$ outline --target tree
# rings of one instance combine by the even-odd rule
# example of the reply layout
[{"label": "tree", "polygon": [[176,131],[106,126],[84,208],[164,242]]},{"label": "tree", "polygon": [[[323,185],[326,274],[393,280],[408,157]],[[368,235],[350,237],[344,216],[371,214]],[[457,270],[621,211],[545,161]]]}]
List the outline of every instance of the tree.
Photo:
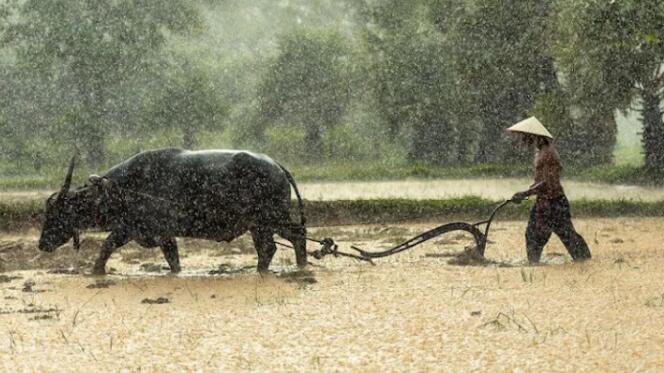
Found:
[{"label": "tree", "polygon": [[664,82],[664,3],[657,0],[635,0],[613,1],[587,0],[561,0],[556,23],[557,43],[554,48],[554,52],[565,74],[572,97],[582,111],[589,113],[590,120],[599,121],[613,118],[613,111],[617,109],[628,109],[637,99],[642,102],[643,141],[646,171],[660,173],[664,172],[664,130],[661,107]]},{"label": "tree", "polygon": [[165,85],[162,89],[161,93],[147,111],[146,122],[150,123],[152,128],[170,128],[182,130],[182,141],[184,149],[192,149],[197,145],[196,134],[202,130],[220,129],[220,122],[226,115],[228,110],[221,97],[219,88],[206,71],[199,67],[194,67],[190,64],[185,64],[176,68],[165,80]]},{"label": "tree", "polygon": [[141,0],[128,0],[116,2],[85,0],[55,0],[49,1],[27,0],[19,4],[16,19],[8,26],[2,41],[15,50],[18,64],[30,72],[47,77],[52,84],[74,88],[76,96],[71,108],[64,108],[66,115],[75,119],[74,128],[71,132],[87,151],[89,159],[96,167],[104,161],[106,135],[113,129],[113,112],[122,111],[119,89],[128,84],[149,65],[156,52],[164,46],[168,33],[186,33],[196,29],[202,24],[196,5],[184,0],[168,0],[157,3]]},{"label": "tree", "polygon": [[469,121],[477,120],[482,126],[474,131],[479,139],[475,160],[479,162],[498,162],[517,155],[507,143],[504,129],[522,119],[527,117],[538,96],[558,89],[557,77],[552,58],[547,52],[545,39],[547,22],[551,14],[550,0],[511,2],[496,0],[438,0],[431,2],[431,19],[443,34],[461,96],[455,109],[461,119]]},{"label": "tree", "polygon": [[458,129],[451,114],[456,90],[447,55],[439,34],[424,15],[426,11],[422,1],[407,2],[393,0],[376,3],[364,2],[359,3],[360,24],[366,25],[362,32],[364,42],[369,55],[369,84],[376,112],[384,122],[391,141],[395,141],[399,136],[407,137],[408,157],[411,161],[421,161],[435,163],[446,163],[459,160]]},{"label": "tree", "polygon": [[348,107],[350,95],[349,88],[349,52],[343,35],[332,29],[299,28],[278,38],[277,55],[269,64],[258,86],[258,108],[257,133],[262,133],[267,126],[280,123],[295,124],[305,129],[305,142],[309,152],[308,156],[314,159],[319,158],[321,149],[323,131],[336,125],[342,120]]},{"label": "tree", "polygon": [[[39,169],[46,153],[50,153],[58,147],[52,147],[52,142],[44,141],[40,144],[39,138],[49,138],[41,129],[38,123],[45,121],[56,121],[55,113],[63,110],[60,106],[66,102],[66,97],[57,94],[42,77],[28,74],[15,66],[11,57],[7,56],[0,64],[0,116],[0,158],[8,159],[17,166],[19,165],[26,166],[25,161],[29,161]],[[53,127],[58,127],[54,122]]]}]

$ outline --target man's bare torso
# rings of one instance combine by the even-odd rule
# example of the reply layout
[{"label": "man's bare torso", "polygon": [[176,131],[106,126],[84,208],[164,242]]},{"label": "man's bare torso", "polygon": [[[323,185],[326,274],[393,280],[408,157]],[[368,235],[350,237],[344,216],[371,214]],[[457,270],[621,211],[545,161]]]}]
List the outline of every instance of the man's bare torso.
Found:
[{"label": "man's bare torso", "polygon": [[536,154],[535,159],[535,182],[533,186],[543,182],[543,185],[539,188],[537,193],[538,197],[548,199],[554,199],[564,195],[564,191],[560,182],[562,167],[559,155],[552,144],[546,144],[541,147]]}]

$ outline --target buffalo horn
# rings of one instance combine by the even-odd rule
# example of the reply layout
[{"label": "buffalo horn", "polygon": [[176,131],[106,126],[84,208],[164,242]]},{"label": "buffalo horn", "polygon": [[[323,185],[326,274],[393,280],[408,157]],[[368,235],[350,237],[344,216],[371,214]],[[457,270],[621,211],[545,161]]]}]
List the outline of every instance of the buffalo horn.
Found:
[{"label": "buffalo horn", "polygon": [[65,179],[64,183],[58,197],[59,200],[62,200],[66,195],[69,190],[71,183],[74,168],[76,160],[76,156],[74,155],[71,159]]}]

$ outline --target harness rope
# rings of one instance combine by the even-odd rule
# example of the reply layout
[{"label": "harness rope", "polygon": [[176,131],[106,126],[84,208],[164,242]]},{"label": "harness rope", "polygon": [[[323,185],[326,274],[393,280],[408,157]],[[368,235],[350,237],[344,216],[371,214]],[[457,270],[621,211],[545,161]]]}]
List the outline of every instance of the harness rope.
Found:
[{"label": "harness rope", "polygon": [[[498,211],[511,202],[516,202],[512,200],[506,200],[494,209],[489,218],[489,219],[474,223],[466,223],[460,222],[444,224],[423,233],[405,242],[385,251],[375,252],[368,252],[351,245],[351,248],[359,253],[359,255],[339,251],[338,246],[331,237],[320,240],[308,237],[303,237],[308,241],[314,242],[320,244],[322,248],[312,251],[307,251],[307,255],[320,260],[329,255],[347,257],[362,261],[366,261],[375,265],[371,258],[383,257],[395,254],[411,248],[442,234],[457,230],[463,230],[472,233],[477,245],[480,250],[480,255],[484,255],[485,246],[490,226]],[[138,196],[170,205],[181,205],[179,202],[170,200],[118,186],[116,186],[119,190]],[[273,240],[276,245],[294,249],[292,245]],[[477,226],[486,224],[485,230],[483,235],[477,228]],[[404,218],[393,222],[396,223],[408,221],[412,221],[412,218]],[[429,218],[439,216],[446,215],[443,213],[428,215]],[[354,224],[343,224],[338,226],[369,224],[372,223],[356,223]]]},{"label": "harness rope", "polygon": [[[371,259],[349,253],[342,252],[338,251],[338,247],[331,238],[325,238],[320,240],[305,236],[306,240],[320,244],[321,248],[317,250],[307,252],[307,255],[312,256],[319,260],[328,255],[332,255],[336,257],[342,256],[370,262],[373,265],[375,265]],[[182,206],[181,202],[174,201],[160,197],[154,196],[147,193],[140,192],[130,189],[124,188],[115,184],[113,185],[124,193],[131,194],[151,200],[155,201],[155,200],[168,205]],[[293,246],[277,241],[273,240],[275,244],[293,249]],[[97,209],[95,216],[96,220],[99,220],[99,213]]]}]

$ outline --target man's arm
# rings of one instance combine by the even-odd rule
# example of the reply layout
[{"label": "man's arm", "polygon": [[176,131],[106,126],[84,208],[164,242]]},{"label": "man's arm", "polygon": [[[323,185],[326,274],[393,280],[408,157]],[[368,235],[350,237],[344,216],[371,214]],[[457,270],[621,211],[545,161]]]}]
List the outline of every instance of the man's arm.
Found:
[{"label": "man's arm", "polygon": [[513,201],[518,203],[532,195],[539,194],[544,188],[546,184],[546,181],[542,181],[535,184],[531,185],[529,189],[525,191],[515,193],[511,199]]}]

